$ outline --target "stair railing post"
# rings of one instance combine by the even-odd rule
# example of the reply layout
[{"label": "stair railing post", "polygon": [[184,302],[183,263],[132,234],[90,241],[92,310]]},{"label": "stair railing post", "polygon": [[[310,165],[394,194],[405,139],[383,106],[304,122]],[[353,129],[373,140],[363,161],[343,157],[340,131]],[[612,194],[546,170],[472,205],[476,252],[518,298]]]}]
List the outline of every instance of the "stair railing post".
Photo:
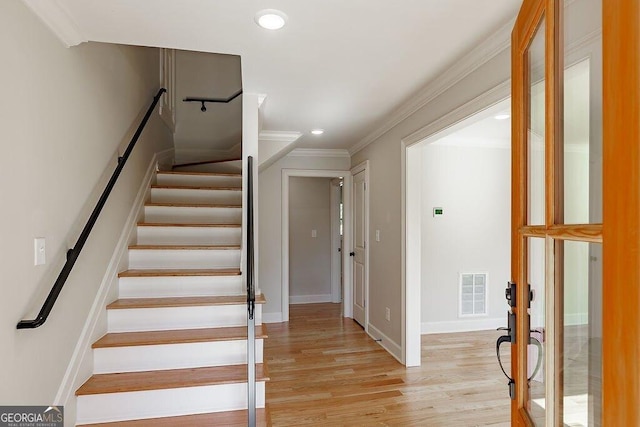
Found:
[{"label": "stair railing post", "polygon": [[247,349],[248,413],[248,427],[255,427],[256,423],[256,372],[255,349],[255,306],[254,241],[253,189],[253,156],[248,156],[247,179],[247,255],[246,259],[247,265],[246,271],[247,275],[246,279],[247,287]]}]

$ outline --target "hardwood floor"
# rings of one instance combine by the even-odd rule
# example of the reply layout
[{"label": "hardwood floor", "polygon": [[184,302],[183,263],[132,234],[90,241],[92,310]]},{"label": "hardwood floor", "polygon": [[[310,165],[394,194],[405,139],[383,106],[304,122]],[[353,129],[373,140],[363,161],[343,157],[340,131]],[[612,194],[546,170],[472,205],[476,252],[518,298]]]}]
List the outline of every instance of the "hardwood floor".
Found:
[{"label": "hardwood floor", "polygon": [[[501,332],[489,331],[468,333],[429,335],[422,338],[422,366],[417,368],[405,368],[375,342],[351,319],[343,319],[340,314],[341,305],[329,304],[290,305],[290,322],[266,326],[270,338],[265,341],[265,356],[271,380],[267,385],[267,402],[273,426],[329,425],[334,426],[509,426],[509,414],[510,402],[505,379],[499,369],[495,356],[495,341]],[[506,351],[503,357],[510,360]]]}]

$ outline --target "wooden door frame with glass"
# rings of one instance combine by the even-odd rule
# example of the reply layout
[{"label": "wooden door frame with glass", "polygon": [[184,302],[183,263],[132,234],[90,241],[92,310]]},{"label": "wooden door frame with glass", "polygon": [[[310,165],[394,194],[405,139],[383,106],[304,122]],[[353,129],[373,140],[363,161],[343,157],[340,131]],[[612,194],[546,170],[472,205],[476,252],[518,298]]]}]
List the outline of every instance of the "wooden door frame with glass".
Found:
[{"label": "wooden door frame with glass", "polygon": [[[564,77],[563,2],[559,0],[524,0],[512,36],[512,280],[516,285],[511,310],[515,317],[511,359],[511,372],[513,380],[512,425],[534,425],[529,409],[528,349],[530,340],[529,309],[531,295],[528,284],[527,242],[536,238],[544,242],[544,295],[535,296],[543,299],[547,314],[545,324],[545,368],[546,425],[562,425],[563,301],[563,248],[568,241],[602,244],[602,410],[594,425],[640,425],[640,313],[640,124],[640,0],[624,0],[602,3],[602,133],[602,218],[600,223],[565,224],[564,210],[563,83]],[[544,215],[542,223],[529,223],[528,135],[530,124],[530,78],[529,47],[544,19],[544,197]]]}]

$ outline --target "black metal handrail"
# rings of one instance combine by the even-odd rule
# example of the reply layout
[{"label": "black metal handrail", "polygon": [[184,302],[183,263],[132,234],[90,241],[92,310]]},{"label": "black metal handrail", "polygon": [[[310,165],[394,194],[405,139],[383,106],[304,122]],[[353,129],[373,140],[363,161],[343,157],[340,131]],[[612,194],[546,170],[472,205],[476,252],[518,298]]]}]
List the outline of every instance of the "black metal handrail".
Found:
[{"label": "black metal handrail", "polygon": [[45,323],[57,299],[93,228],[118,178],[150,117],[161,96],[166,92],[166,88],[160,88],[158,92],[122,156],[118,158],[118,164],[92,212],[77,241],[74,247],[67,251],[67,259],[52,288],[35,319],[31,320],[21,320],[17,325],[17,329],[31,329],[36,328]]},{"label": "black metal handrail", "polygon": [[201,112],[206,112],[207,111],[206,107],[206,103],[228,103],[232,101],[238,97],[243,94],[243,90],[239,89],[238,91],[229,97],[225,98],[215,98],[193,97],[187,97],[183,99],[183,102],[197,102],[201,103]]},{"label": "black metal handrail", "polygon": [[248,156],[247,181],[247,236],[246,271],[248,319],[247,325],[248,329],[247,353],[248,393],[248,425],[252,427],[256,425],[256,392],[255,339],[255,281],[254,258],[254,222],[253,191],[254,187],[253,172],[253,156]]}]

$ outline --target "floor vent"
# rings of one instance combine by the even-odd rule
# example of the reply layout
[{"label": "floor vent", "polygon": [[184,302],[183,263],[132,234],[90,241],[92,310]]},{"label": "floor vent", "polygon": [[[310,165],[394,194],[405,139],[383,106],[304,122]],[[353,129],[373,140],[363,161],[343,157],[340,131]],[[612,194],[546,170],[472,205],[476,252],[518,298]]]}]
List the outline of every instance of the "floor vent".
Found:
[{"label": "floor vent", "polygon": [[487,273],[461,273],[459,278],[460,290],[460,316],[464,316],[487,315]]}]

